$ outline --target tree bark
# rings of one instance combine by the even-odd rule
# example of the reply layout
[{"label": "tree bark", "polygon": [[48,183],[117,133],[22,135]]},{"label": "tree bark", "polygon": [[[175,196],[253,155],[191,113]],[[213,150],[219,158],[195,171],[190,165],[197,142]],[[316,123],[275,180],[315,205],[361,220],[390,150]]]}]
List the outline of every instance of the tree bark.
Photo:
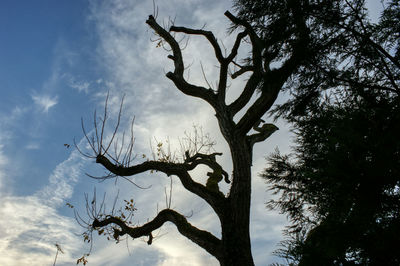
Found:
[{"label": "tree bark", "polygon": [[245,137],[235,136],[229,139],[229,144],[231,152],[233,165],[233,184],[225,206],[223,215],[221,219],[222,231],[222,248],[223,256],[220,262],[223,266],[227,265],[248,266],[254,265],[251,249],[250,234],[249,230],[250,218],[251,188],[251,148],[249,147]]}]

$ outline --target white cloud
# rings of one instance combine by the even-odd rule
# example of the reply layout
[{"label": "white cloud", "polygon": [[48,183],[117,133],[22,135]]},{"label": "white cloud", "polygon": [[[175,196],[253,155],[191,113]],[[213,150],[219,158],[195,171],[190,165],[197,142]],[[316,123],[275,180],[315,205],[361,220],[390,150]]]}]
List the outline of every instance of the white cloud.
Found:
[{"label": "white cloud", "polygon": [[60,254],[57,265],[71,265],[74,260],[80,246],[79,241],[74,232],[79,232],[74,220],[57,214],[55,209],[43,204],[39,198],[33,196],[23,197],[10,196],[6,197],[2,197],[0,203],[0,229],[2,233],[0,236],[0,264],[11,266],[49,265],[53,262],[56,251],[55,244],[58,243],[63,248],[64,254]]},{"label": "white cloud", "polygon": [[[158,265],[163,266],[177,265],[186,266],[202,266],[204,265],[215,266],[219,265],[218,261],[214,258],[210,256],[203,250],[178,233],[174,226],[166,226],[165,230],[169,230],[170,237],[162,238],[158,241],[154,243],[158,250],[166,256],[160,260]],[[174,240],[173,244],[170,243],[173,238]]]},{"label": "white cloud", "polygon": [[[63,74],[62,77],[66,79],[68,83],[69,86],[74,89],[78,90],[78,92],[84,92],[85,94],[89,93],[89,91],[91,83],[87,81],[83,81],[81,80],[79,81],[75,79],[72,75],[68,74]],[[101,79],[99,79],[95,82],[98,84],[100,84],[101,83]]]},{"label": "white cloud", "polygon": [[6,143],[10,141],[13,137],[12,130],[12,128],[16,126],[19,120],[28,110],[28,108],[22,108],[16,105],[10,113],[0,113],[0,144]]},{"label": "white cloud", "polygon": [[21,118],[26,112],[29,109],[25,108],[21,108],[17,106],[9,113],[0,113],[0,195],[4,195],[10,193],[10,188],[7,188],[12,181],[9,179],[12,179],[12,174],[14,174],[12,167],[10,163],[11,160],[6,156],[5,147],[8,144],[12,142],[13,137],[15,137],[13,133],[13,129]]},{"label": "white cloud", "polygon": [[69,84],[71,88],[77,89],[79,92],[83,92],[88,93],[90,84],[91,83],[84,81],[80,82],[72,82]]},{"label": "white cloud", "polygon": [[52,173],[49,178],[49,184],[41,190],[35,193],[35,196],[41,199],[46,205],[55,207],[59,207],[64,201],[72,196],[74,186],[80,177],[84,175],[84,174],[81,170],[85,161],[85,160],[77,151],[73,151],[68,159],[58,165],[57,166]]},{"label": "white cloud", "polygon": [[[49,184],[39,191],[32,195],[24,196],[16,196],[9,192],[0,194],[0,229],[2,233],[0,236],[0,265],[14,266],[47,265],[51,265],[54,261],[54,257],[56,253],[56,243],[62,247],[64,254],[59,254],[57,261],[57,265],[70,265],[74,263],[78,257],[82,256],[84,243],[76,234],[80,233],[82,230],[73,218],[61,215],[57,212],[57,208],[66,200],[72,196],[72,190],[78,179],[82,174],[80,171],[83,162],[81,158],[75,150],[67,160],[57,166],[49,178]],[[3,153],[1,145],[0,146],[0,189],[3,191],[2,185],[6,184],[8,159]]]},{"label": "white cloud", "polygon": [[49,109],[56,105],[58,102],[58,97],[56,96],[52,97],[46,94],[42,95],[31,95],[32,99],[42,112],[48,113]]}]

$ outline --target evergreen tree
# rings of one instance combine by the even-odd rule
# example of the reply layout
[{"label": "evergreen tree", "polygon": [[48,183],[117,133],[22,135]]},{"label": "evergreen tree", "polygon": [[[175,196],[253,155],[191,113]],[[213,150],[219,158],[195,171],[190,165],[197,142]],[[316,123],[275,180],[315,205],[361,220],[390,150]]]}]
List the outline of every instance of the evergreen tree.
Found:
[{"label": "evergreen tree", "polygon": [[[398,236],[400,232],[400,143],[399,139],[400,133],[400,59],[399,45],[400,35],[400,1],[387,2],[379,22],[375,24],[368,19],[364,1],[300,1],[309,5],[308,14],[318,14],[322,10],[327,10],[315,17],[316,25],[320,25],[320,34],[313,42],[317,44],[323,42],[325,32],[338,34],[326,36],[328,41],[339,40],[328,51],[301,68],[286,87],[294,96],[287,102],[274,109],[275,116],[283,115],[293,125],[297,144],[292,155],[282,155],[277,152],[269,157],[269,166],[262,174],[278,198],[268,202],[268,207],[278,209],[290,218],[291,224],[286,231],[288,238],[282,243],[283,247],[276,252],[293,263],[301,265],[396,265],[400,263]],[[263,27],[272,10],[261,8],[251,4],[247,5],[238,1],[243,9],[241,15],[254,13],[253,22],[261,32],[268,33]],[[336,11],[324,9],[330,5],[337,7]],[[276,2],[275,7],[284,7]],[[337,17],[330,15],[337,11]]]}]

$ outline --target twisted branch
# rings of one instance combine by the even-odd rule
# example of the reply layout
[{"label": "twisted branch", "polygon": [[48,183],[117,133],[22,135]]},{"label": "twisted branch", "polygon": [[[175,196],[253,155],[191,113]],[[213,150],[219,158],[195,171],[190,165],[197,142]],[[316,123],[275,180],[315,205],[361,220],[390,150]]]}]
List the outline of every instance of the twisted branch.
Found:
[{"label": "twisted branch", "polygon": [[216,162],[216,155],[221,156],[222,154],[223,153],[219,153],[207,154],[197,153],[193,156],[190,157],[188,152],[185,153],[186,157],[185,162],[187,164],[187,168],[188,170],[192,170],[196,167],[201,164],[209,166],[209,167],[215,171],[221,171],[222,175],[224,176],[225,180],[226,183],[230,183],[229,177],[228,173],[224,170],[223,170],[221,165]]},{"label": "twisted branch", "polygon": [[147,161],[140,164],[129,167],[126,167],[112,163],[108,158],[102,155],[97,155],[96,162],[101,164],[108,170],[116,175],[121,176],[131,176],[148,171],[158,171],[164,173],[168,176],[173,175],[177,176],[180,180],[183,186],[189,191],[193,193],[207,201],[210,205],[216,212],[218,214],[222,214],[222,206],[225,199],[222,195],[209,191],[206,187],[201,184],[194,181],[188,172],[189,171],[194,169],[196,165],[201,164],[199,163],[195,165],[175,163],[170,162],[158,161]]},{"label": "twisted branch", "polygon": [[93,228],[100,227],[104,227],[110,224],[116,224],[121,229],[114,228],[114,238],[118,239],[121,236],[127,234],[133,238],[137,238],[145,236],[149,236],[148,244],[150,245],[153,239],[152,232],[158,229],[166,222],[171,222],[176,225],[179,232],[217,258],[221,258],[222,254],[221,241],[209,232],[197,228],[190,224],[184,216],[171,209],[165,209],[160,212],[157,215],[153,220],[141,226],[135,227],[128,227],[125,222],[118,218],[110,216],[102,220],[95,219],[92,224]]}]

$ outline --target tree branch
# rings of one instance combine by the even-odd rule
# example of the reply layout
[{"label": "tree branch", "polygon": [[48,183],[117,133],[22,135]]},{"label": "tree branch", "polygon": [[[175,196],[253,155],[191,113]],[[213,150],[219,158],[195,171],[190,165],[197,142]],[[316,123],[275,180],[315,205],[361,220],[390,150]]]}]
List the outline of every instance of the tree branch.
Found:
[{"label": "tree branch", "polygon": [[185,163],[190,163],[190,167],[188,167],[188,170],[192,170],[201,164],[209,166],[209,167],[215,171],[217,171],[221,170],[222,175],[225,177],[225,181],[226,183],[230,183],[229,177],[228,173],[224,170],[223,170],[221,165],[216,162],[216,160],[215,156],[217,155],[221,156],[222,154],[223,153],[218,153],[208,154],[196,153],[194,156],[190,157],[187,152],[186,155]]},{"label": "tree branch", "polygon": [[184,27],[170,26],[170,31],[176,32],[180,32],[192,35],[202,35],[207,38],[207,39],[213,47],[215,52],[216,57],[221,64],[225,59],[223,55],[217,40],[214,35],[211,31],[200,30],[198,29],[193,29]]},{"label": "tree branch", "polygon": [[[245,28],[245,31],[239,34],[237,38],[235,43],[234,48],[238,47],[240,41],[243,37],[247,35],[250,37],[252,48],[252,62],[251,66],[246,67],[242,68],[238,72],[234,73],[233,78],[238,76],[248,71],[253,71],[253,73],[247,82],[244,89],[239,97],[228,107],[230,111],[233,115],[242,109],[249,101],[265,75],[262,64],[262,51],[267,48],[261,39],[254,30],[252,26],[246,21],[235,16],[228,11],[226,11],[225,14],[234,24],[239,25]],[[260,119],[262,115],[255,117],[253,123],[248,127],[246,133],[244,127],[242,130],[245,135],[251,128],[256,121]],[[231,53],[230,57],[234,55],[234,53]],[[257,113],[252,110],[251,113]],[[265,96],[260,98],[266,98]]]},{"label": "tree branch", "polygon": [[141,226],[135,227],[129,227],[120,219],[116,217],[110,216],[100,221],[95,219],[92,224],[93,228],[102,227],[112,224],[118,225],[121,229],[114,228],[114,238],[118,239],[118,237],[127,234],[133,238],[139,238],[145,236],[149,237],[148,245],[152,244],[152,232],[157,229],[158,229],[166,222],[171,222],[175,224],[179,232],[217,258],[221,258],[222,254],[221,241],[209,232],[197,228],[190,224],[184,216],[171,209],[165,209],[160,212],[157,215],[153,220]]},{"label": "tree branch", "polygon": [[343,25],[343,28],[348,30],[358,37],[363,41],[365,41],[372,45],[373,48],[381,53],[384,57],[388,58],[391,62],[399,68],[400,68],[400,61],[398,60],[394,57],[388,52],[379,44],[374,41],[370,38],[370,34],[367,33],[367,28],[364,24],[364,23],[363,19],[359,16],[359,12],[356,8],[346,1],[347,5],[351,8],[355,15],[357,20],[360,24],[360,25],[364,32],[362,33],[358,32],[355,28],[356,27],[349,27],[345,26],[342,24],[338,23],[339,25]]},{"label": "tree branch", "polygon": [[258,132],[247,137],[251,148],[255,143],[264,141],[276,131],[280,129],[279,128],[272,124],[268,123],[263,124],[260,128],[259,124],[262,122],[264,122],[261,118],[253,128],[254,130]]},{"label": "tree branch", "polygon": [[262,73],[262,52],[263,48],[265,48],[262,40],[261,39],[254,30],[252,26],[246,21],[242,19],[238,18],[228,11],[227,11],[223,14],[228,17],[234,24],[239,25],[245,28],[246,29],[245,33],[249,35],[252,45],[252,58],[255,71],[260,71],[258,72]]},{"label": "tree branch", "polygon": [[237,66],[239,66],[240,69],[239,70],[234,72],[233,74],[232,72],[231,78],[234,79],[247,72],[255,70],[254,69],[254,67],[250,65],[242,66],[238,65],[239,64],[233,63]]},{"label": "tree branch", "polygon": [[236,37],[236,39],[231,51],[231,52],[226,59],[227,59],[228,62],[231,62],[236,56],[242,40],[248,33],[247,34],[247,30],[244,31],[239,33]]},{"label": "tree branch", "polygon": [[182,76],[184,72],[184,67],[182,55],[181,50],[178,43],[170,33],[168,32],[158,24],[152,15],[151,14],[146,22],[161,38],[162,38],[169,44],[173,52],[173,59],[175,67],[175,69],[174,73],[178,75]]},{"label": "tree branch", "polygon": [[250,77],[245,86],[239,97],[233,102],[228,106],[228,108],[233,115],[240,111],[249,101],[254,93],[261,80],[261,76],[257,73],[253,73]]},{"label": "tree branch", "polygon": [[[293,43],[291,56],[284,62],[280,68],[267,72],[262,74],[262,81],[261,95],[247,111],[243,116],[238,123],[238,129],[241,134],[247,134],[255,124],[271,107],[275,101],[283,85],[286,81],[307,59],[309,55],[309,50],[308,46],[310,41],[309,30],[306,24],[306,20],[301,10],[298,10],[295,4],[291,9],[292,9],[296,27],[296,38]],[[258,44],[260,39],[252,41],[253,45],[253,60],[261,58],[261,51]],[[251,27],[248,23],[239,20],[238,23],[246,27]],[[255,71],[260,71],[256,65],[254,61],[255,67]],[[253,35],[249,29],[249,31],[250,37]],[[233,19],[234,23],[236,21],[234,17]]]},{"label": "tree branch", "polygon": [[225,199],[223,195],[214,192],[209,190],[201,184],[194,181],[188,172],[196,167],[188,164],[183,164],[167,162],[155,161],[147,161],[140,164],[129,167],[125,167],[113,164],[108,158],[102,155],[98,155],[96,158],[96,163],[100,163],[102,165],[108,170],[114,174],[118,176],[131,176],[148,171],[154,170],[155,171],[159,171],[169,176],[173,175],[177,176],[180,180],[183,186],[189,191],[193,193],[202,198],[209,203],[211,207],[215,210],[218,215],[222,213],[221,209]]},{"label": "tree branch", "polygon": [[146,22],[155,32],[169,44],[172,50],[173,54],[168,56],[168,58],[173,59],[175,68],[174,72],[167,72],[166,77],[173,81],[176,87],[182,92],[187,95],[200,98],[208,102],[212,107],[216,108],[217,104],[215,95],[211,89],[207,89],[203,87],[190,84],[185,80],[183,76],[184,72],[184,65],[181,50],[178,43],[172,35],[157,23],[153,16],[149,16],[148,20]]},{"label": "tree branch", "polygon": [[247,111],[239,121],[237,125],[239,132],[243,135],[247,134],[250,130],[255,124],[271,107],[275,101],[283,84],[279,84],[273,85],[269,89],[263,90],[260,96]]},{"label": "tree branch", "polygon": [[314,66],[319,70],[323,72],[330,78],[337,81],[342,85],[348,85],[356,87],[367,88],[373,89],[376,90],[392,92],[400,95],[400,91],[397,85],[394,86],[394,88],[389,87],[370,82],[362,82],[355,79],[346,78],[346,76],[340,73],[338,74],[337,72],[333,72],[317,65]]},{"label": "tree branch", "polygon": [[213,47],[216,57],[220,64],[220,72],[218,86],[218,95],[221,102],[225,102],[228,70],[228,66],[230,62],[234,59],[237,54],[238,49],[240,45],[241,40],[247,35],[247,31],[242,32],[237,35],[234,45],[231,52],[227,58],[223,56],[222,52],[217,40],[212,32],[198,29],[194,29],[183,27],[171,26],[170,31],[176,32],[180,32],[192,35],[201,35],[205,37],[210,43]]},{"label": "tree branch", "polygon": [[226,92],[228,73],[229,65],[230,63],[236,56],[242,39],[247,35],[247,31],[243,32],[239,33],[236,38],[235,42],[232,48],[231,52],[228,57],[224,59],[224,61],[220,63],[220,73],[219,78],[218,93],[218,97],[220,101],[220,103],[223,103],[225,107]]}]

